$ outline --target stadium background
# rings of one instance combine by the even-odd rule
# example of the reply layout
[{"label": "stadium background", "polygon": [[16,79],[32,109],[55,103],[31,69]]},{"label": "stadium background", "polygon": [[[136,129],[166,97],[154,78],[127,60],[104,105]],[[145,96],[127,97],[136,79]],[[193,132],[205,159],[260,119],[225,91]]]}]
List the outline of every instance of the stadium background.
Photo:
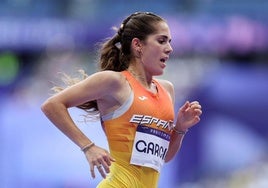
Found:
[{"label": "stadium background", "polygon": [[[268,2],[264,0],[220,0],[184,0],[148,1],[76,0],[2,0],[0,6],[0,157],[0,188],[74,188],[95,187],[100,180],[100,176],[93,180],[90,176],[89,168],[84,156],[75,145],[60,133],[44,116],[40,110],[40,105],[51,93],[50,89],[54,82],[59,83],[59,72],[64,72],[76,76],[77,70],[84,68],[89,75],[96,70],[97,43],[114,34],[113,26],[119,27],[122,20],[128,15],[137,11],[147,11],[156,13],[164,17],[169,23],[173,38],[172,43],[174,50],[163,77],[173,82],[176,89],[176,110],[186,100],[199,100],[203,106],[202,122],[188,132],[180,152],[174,160],[165,166],[161,175],[159,188],[184,188],[263,188],[268,186],[268,152],[267,148],[268,128],[268,59],[267,55],[268,45]],[[70,112],[79,126],[99,145],[107,147],[106,140],[98,123],[83,122],[83,112],[73,108]]]}]

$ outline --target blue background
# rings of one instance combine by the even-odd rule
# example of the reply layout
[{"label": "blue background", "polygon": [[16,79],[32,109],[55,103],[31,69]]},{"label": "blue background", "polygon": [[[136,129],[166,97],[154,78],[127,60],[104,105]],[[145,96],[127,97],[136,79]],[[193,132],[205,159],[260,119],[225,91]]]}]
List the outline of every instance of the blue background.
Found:
[{"label": "blue background", "polygon": [[[40,104],[53,93],[50,90],[54,83],[60,84],[60,71],[77,77],[77,70],[83,68],[90,74],[96,71],[97,43],[114,34],[113,26],[119,27],[122,20],[132,13],[138,11],[148,11],[156,13],[165,18],[170,26],[174,51],[169,61],[163,77],[173,82],[176,90],[176,110],[187,100],[199,100],[203,107],[202,121],[187,133],[181,150],[173,161],[165,165],[160,178],[159,188],[184,188],[268,188],[268,152],[267,148],[268,124],[268,59],[267,55],[268,43],[268,2],[264,0],[252,1],[248,0],[224,1],[208,0],[126,1],[68,0],[48,1],[36,0],[2,0],[0,7],[0,152],[0,188],[30,188],[34,187],[45,188],[74,188],[95,187],[101,179],[99,174],[95,180],[90,177],[89,167],[83,153],[45,118],[40,109]],[[82,111],[72,107],[70,112],[78,126],[97,144],[107,148],[106,139],[98,122],[86,122]]]}]

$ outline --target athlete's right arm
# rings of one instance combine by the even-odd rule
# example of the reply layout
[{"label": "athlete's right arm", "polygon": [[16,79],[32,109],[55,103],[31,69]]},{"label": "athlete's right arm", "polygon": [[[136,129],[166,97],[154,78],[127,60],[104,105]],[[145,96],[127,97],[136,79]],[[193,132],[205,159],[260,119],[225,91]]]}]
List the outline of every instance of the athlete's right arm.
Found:
[{"label": "athlete's right arm", "polygon": [[[44,113],[51,122],[61,131],[77,145],[81,148],[93,142],[89,139],[83,133],[75,124],[67,110],[68,108],[80,105],[88,101],[96,100],[104,98],[108,95],[113,95],[116,91],[119,86],[116,73],[108,71],[104,71],[93,74],[86,79],[74,85],[69,87],[47,99],[42,105],[41,108]],[[90,164],[90,169],[93,170],[95,165],[103,164],[102,165],[107,174],[108,173],[110,164],[113,160],[107,151],[100,148],[96,146],[93,146],[86,152],[90,154],[90,158],[88,154],[87,154],[87,158]],[[105,177],[105,173],[101,168],[100,172],[104,178]],[[94,170],[92,176],[95,177]]]}]

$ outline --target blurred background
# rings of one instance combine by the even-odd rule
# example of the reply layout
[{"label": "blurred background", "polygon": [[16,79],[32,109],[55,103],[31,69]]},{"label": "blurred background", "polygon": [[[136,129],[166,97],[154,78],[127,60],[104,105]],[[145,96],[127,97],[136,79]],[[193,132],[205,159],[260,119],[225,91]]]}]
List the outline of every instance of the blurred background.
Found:
[{"label": "blurred background", "polygon": [[[164,1],[82,0],[2,0],[0,6],[0,151],[0,188],[7,188],[94,188],[101,179],[99,174],[95,180],[90,177],[89,167],[83,153],[45,118],[40,109],[42,102],[49,97],[54,83],[60,84],[60,71],[76,76],[79,69],[84,69],[89,74],[96,71],[97,43],[114,34],[113,26],[119,27],[122,20],[132,13],[138,11],[147,11],[156,13],[166,19],[170,26],[172,37],[173,53],[163,77],[173,82],[176,90],[176,110],[187,100],[198,100],[203,106],[202,121],[187,133],[181,150],[174,160],[164,166],[158,188],[268,188],[268,102],[267,98],[268,94],[268,1],[264,0],[168,0]],[[78,126],[97,144],[107,148],[106,139],[98,122],[84,122],[83,112],[73,108],[70,112]]]}]

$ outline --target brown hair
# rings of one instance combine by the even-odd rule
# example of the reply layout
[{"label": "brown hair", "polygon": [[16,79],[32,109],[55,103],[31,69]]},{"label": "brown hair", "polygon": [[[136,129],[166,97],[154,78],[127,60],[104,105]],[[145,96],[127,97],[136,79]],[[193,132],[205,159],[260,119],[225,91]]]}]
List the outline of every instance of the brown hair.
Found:
[{"label": "brown hair", "polygon": [[[105,42],[101,44],[99,61],[98,62],[100,71],[109,70],[117,71],[121,71],[126,70],[129,66],[130,61],[132,57],[131,47],[131,43],[133,38],[137,38],[142,41],[146,40],[147,36],[152,34],[156,32],[155,23],[161,22],[166,20],[152,13],[146,12],[137,12],[132,14],[125,19],[122,23],[116,34],[112,38],[108,38]],[[90,113],[98,111],[97,102],[95,101],[90,101],[78,106],[77,107],[82,109]]]},{"label": "brown hair", "polygon": [[138,12],[131,15],[124,20],[121,25],[116,35],[109,39],[104,43],[102,45],[100,52],[100,60],[99,62],[100,70],[105,70],[122,71],[127,69],[129,65],[132,56],[131,49],[131,43],[133,38],[137,38],[142,41],[146,40],[147,36],[154,33],[156,31],[155,24],[156,23],[164,20],[160,17],[152,13],[146,12]]}]

